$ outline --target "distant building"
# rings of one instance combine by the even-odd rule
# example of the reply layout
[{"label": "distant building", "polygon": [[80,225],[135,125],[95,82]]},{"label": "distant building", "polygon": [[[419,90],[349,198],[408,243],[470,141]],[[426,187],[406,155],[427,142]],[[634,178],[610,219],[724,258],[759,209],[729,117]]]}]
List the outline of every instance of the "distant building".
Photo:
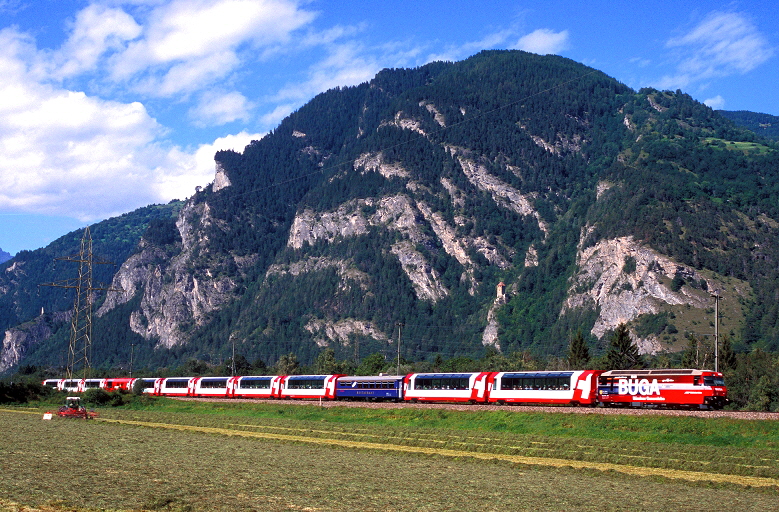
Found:
[{"label": "distant building", "polygon": [[506,290],[506,285],[502,281],[497,285],[496,290],[496,295],[497,293],[496,301],[505,301],[506,299],[505,288]]}]

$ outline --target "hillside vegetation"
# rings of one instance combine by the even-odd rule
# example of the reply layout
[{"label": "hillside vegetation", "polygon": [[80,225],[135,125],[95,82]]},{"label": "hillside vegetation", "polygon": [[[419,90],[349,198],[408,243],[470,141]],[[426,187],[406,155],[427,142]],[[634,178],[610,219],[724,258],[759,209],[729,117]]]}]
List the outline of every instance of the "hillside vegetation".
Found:
[{"label": "hillside vegetation", "polygon": [[[567,59],[512,51],[488,51],[456,63],[435,62],[416,69],[386,69],[369,82],[320,94],[243,152],[221,151],[215,155],[218,180],[182,204],[152,207],[128,215],[123,227],[107,220],[104,234],[95,226],[95,249],[123,266],[103,275],[125,291],[102,300],[95,326],[94,357],[104,369],[126,367],[131,343],[140,368],[176,367],[191,359],[218,366],[234,349],[248,360],[274,364],[291,353],[308,365],[327,347],[341,360],[360,361],[372,352],[392,357],[401,338],[401,354],[408,361],[483,357],[487,352],[528,359],[565,356],[572,336],[580,330],[594,355],[604,354],[612,331],[624,323],[643,354],[673,355],[693,344],[708,344],[714,329],[712,292],[721,295],[719,326],[738,352],[779,349],[779,304],[776,287],[779,256],[779,159],[776,143],[739,126],[680,91],[633,90],[598,71]],[[70,234],[44,250],[19,255],[2,266],[2,324],[6,329],[34,319],[41,311],[67,311],[68,298],[48,292],[33,298],[34,283],[58,280],[50,259],[69,251],[79,233]],[[20,364],[56,365],[67,339],[65,322],[54,335],[26,346]],[[506,294],[495,295],[501,281]]]}]

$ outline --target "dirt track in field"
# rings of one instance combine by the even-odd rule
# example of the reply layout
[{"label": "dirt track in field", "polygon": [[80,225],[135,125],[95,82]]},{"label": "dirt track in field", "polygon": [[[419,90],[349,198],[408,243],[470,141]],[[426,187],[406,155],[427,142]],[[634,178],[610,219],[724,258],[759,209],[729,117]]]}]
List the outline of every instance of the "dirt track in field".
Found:
[{"label": "dirt track in field", "polygon": [[534,406],[527,405],[513,406],[479,405],[444,403],[374,402],[362,402],[319,400],[276,400],[217,398],[174,397],[183,401],[235,402],[259,403],[327,407],[359,407],[393,409],[398,408],[443,409],[464,411],[483,410],[500,410],[516,412],[572,413],[581,414],[621,414],[671,416],[690,416],[704,418],[726,418],[746,420],[779,420],[779,413],[740,411],[723,411],[672,409],[618,408],[592,407]]}]

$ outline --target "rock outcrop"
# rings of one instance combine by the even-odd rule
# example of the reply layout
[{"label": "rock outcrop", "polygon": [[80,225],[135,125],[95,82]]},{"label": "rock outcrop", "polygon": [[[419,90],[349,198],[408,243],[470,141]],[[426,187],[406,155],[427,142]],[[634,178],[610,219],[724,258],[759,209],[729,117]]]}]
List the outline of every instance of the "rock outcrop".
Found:
[{"label": "rock outcrop", "polygon": [[52,335],[53,329],[70,321],[71,312],[59,312],[52,314],[42,314],[31,321],[5,331],[0,352],[0,374],[14,367],[20,362],[31,347],[43,341]]},{"label": "rock outcrop", "polygon": [[[176,223],[182,242],[179,254],[172,255],[162,248],[152,246],[142,241],[140,251],[126,260],[114,277],[113,284],[125,290],[120,294],[112,294],[98,311],[97,315],[103,315],[119,304],[124,304],[140,293],[140,307],[131,313],[129,328],[146,339],[156,340],[158,345],[167,348],[186,342],[189,328],[203,324],[207,314],[219,308],[229,300],[236,285],[233,276],[220,273],[219,268],[228,262],[216,258],[208,259],[208,240],[203,237],[203,227],[212,223],[208,204],[189,201],[182,210]],[[198,264],[207,260],[208,264]]]},{"label": "rock outcrop", "polygon": [[[577,257],[579,272],[572,280],[561,314],[576,309],[599,310],[599,315],[590,333],[599,338],[622,323],[627,324],[645,314],[656,314],[675,306],[689,306],[698,310],[711,306],[711,296],[705,289],[715,289],[717,283],[711,282],[694,269],[685,266],[637,242],[631,236],[602,241],[593,246],[579,250]],[[665,348],[657,339],[645,338],[639,340],[639,347],[643,353],[655,353]],[[685,280],[700,284],[700,289],[685,285],[674,291],[672,284],[676,276],[684,276]]]}]

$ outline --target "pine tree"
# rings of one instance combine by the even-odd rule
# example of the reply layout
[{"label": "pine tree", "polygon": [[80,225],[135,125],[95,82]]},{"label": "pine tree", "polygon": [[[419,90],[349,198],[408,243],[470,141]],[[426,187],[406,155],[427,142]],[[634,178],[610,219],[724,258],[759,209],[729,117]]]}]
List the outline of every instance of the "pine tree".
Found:
[{"label": "pine tree", "polygon": [[685,368],[699,368],[699,364],[700,356],[699,357],[700,348],[698,339],[693,335],[688,335],[688,344],[682,355],[682,366]]},{"label": "pine tree", "polygon": [[775,397],[776,393],[774,388],[771,384],[769,377],[767,375],[763,375],[758,379],[756,383],[752,388],[749,395],[749,401],[746,406],[746,409],[752,411],[771,411],[771,404]]},{"label": "pine tree", "polygon": [[571,369],[582,369],[586,368],[589,362],[590,358],[589,350],[580,329],[575,336],[570,341],[568,357],[568,362]]},{"label": "pine tree", "polygon": [[331,374],[341,373],[341,366],[336,359],[334,349],[330,347],[327,347],[318,355],[314,365],[316,373],[328,375]]},{"label": "pine tree", "polygon": [[294,352],[286,355],[282,355],[279,359],[276,364],[276,373],[279,375],[294,375],[298,370],[299,364],[297,356]]},{"label": "pine tree", "polygon": [[638,368],[643,366],[636,344],[633,341],[625,324],[618,325],[611,338],[609,347],[606,356],[608,370],[631,369]]},{"label": "pine tree", "polygon": [[735,370],[737,363],[737,359],[734,351],[733,351],[731,342],[729,336],[725,335],[723,337],[719,352],[719,361],[720,371]]}]

